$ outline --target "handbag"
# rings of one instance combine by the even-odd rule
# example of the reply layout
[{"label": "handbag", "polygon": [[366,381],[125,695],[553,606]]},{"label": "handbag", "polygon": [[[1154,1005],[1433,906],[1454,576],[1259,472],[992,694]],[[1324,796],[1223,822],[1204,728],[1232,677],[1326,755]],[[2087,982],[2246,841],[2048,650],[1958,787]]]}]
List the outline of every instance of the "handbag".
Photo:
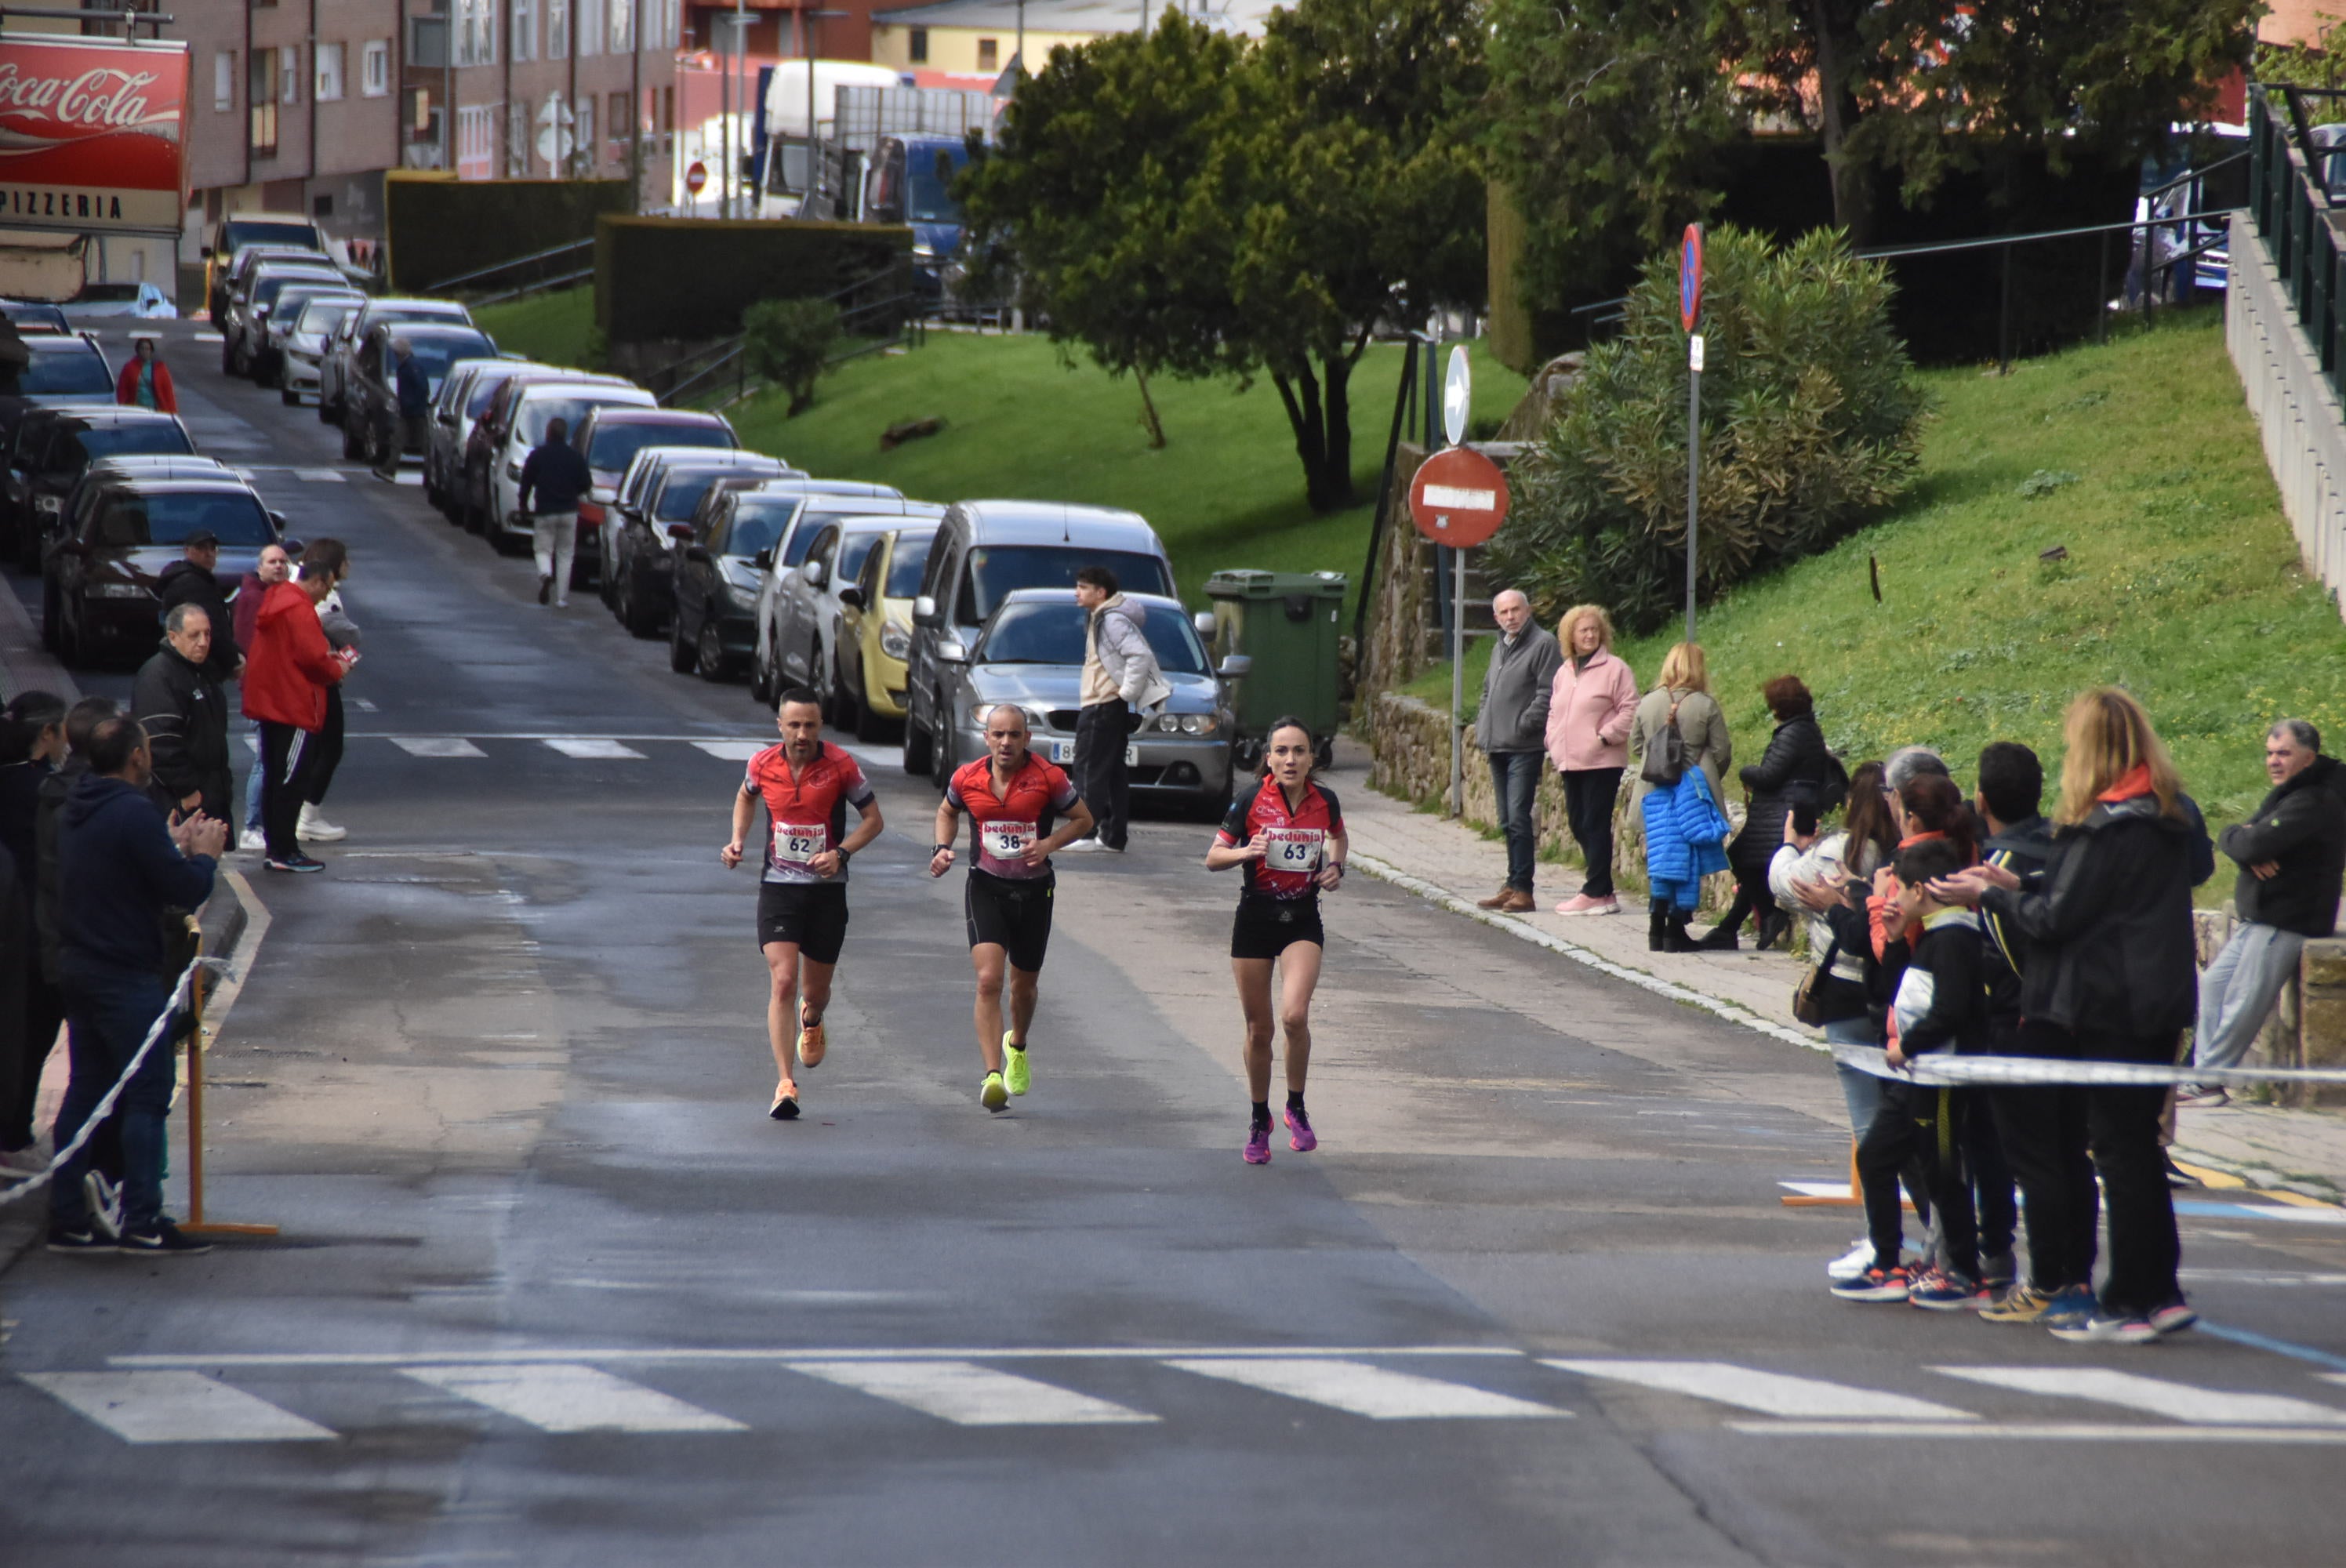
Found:
[{"label": "handbag", "polygon": [[1838,954],[1839,943],[1837,936],[1828,946],[1821,959],[1795,986],[1790,1011],[1796,1021],[1810,1027],[1821,1027],[1828,1022],[1824,991],[1832,979],[1831,967]]},{"label": "handbag", "polygon": [[1686,747],[1677,720],[1681,697],[1672,701],[1665,725],[1647,748],[1639,776],[1644,782],[1658,788],[1671,788],[1678,783],[1687,769]]}]

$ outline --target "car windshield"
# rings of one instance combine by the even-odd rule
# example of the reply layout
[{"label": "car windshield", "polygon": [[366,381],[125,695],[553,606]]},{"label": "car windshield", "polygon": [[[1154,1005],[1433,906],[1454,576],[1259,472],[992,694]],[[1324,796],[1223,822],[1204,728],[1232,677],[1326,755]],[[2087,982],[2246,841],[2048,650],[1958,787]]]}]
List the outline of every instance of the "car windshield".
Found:
[{"label": "car windshield", "polygon": [[305,305],[297,321],[295,330],[301,333],[322,336],[331,332],[341,321],[357,308],[356,301],[316,301]]},{"label": "car windshield", "polygon": [[952,184],[966,155],[957,148],[907,148],[909,198],[907,219],[920,222],[959,223],[964,219],[960,204],[951,194]]},{"label": "car windshield", "polygon": [[141,421],[124,424],[62,431],[52,447],[47,466],[54,471],[72,472],[98,458],[134,455],[190,455],[194,450],[183,429],[174,421]]},{"label": "car windshield", "polygon": [[831,576],[834,585],[852,584],[859,578],[867,558],[885,535],[880,532],[850,535],[842,544],[835,569]]},{"label": "car windshield", "polygon": [[417,336],[407,340],[412,345],[414,361],[424,373],[428,382],[435,386],[444,378],[450,364],[459,360],[493,357],[495,346],[484,336],[477,334],[435,336]]},{"label": "car windshield", "polygon": [[1066,545],[1006,545],[973,550],[955,616],[963,625],[981,625],[1007,595],[1023,587],[1073,587],[1076,571],[1087,564],[1107,565],[1126,590],[1170,596],[1173,590],[1162,563],[1154,556]]},{"label": "car windshield", "polygon": [[933,535],[911,538],[901,533],[897,537],[882,594],[885,598],[909,599],[917,596],[925,567]]},{"label": "car windshield", "polygon": [[257,546],[272,542],[276,536],[268,515],[256,496],[228,492],[161,492],[127,496],[106,510],[101,544],[117,546],[181,544],[194,531],[206,528],[215,534],[223,546]]},{"label": "car windshield", "polygon": [[525,445],[534,447],[542,443],[548,422],[556,418],[564,419],[566,428],[575,430],[583,415],[591,409],[607,406],[625,406],[634,400],[586,393],[576,395],[527,399],[518,416],[518,427]]},{"label": "car windshield", "polygon": [[18,326],[36,326],[50,327],[60,331],[69,331],[69,326],[64,312],[56,306],[43,304],[7,304],[0,310],[11,322]]},{"label": "car windshield", "polygon": [[320,276],[288,272],[265,277],[254,287],[253,297],[255,304],[273,306],[279,296],[289,287],[322,287],[334,280]]},{"label": "car windshield", "polygon": [[318,240],[317,230],[309,223],[230,222],[226,225],[223,239],[225,248],[232,253],[252,244],[292,245],[307,249],[316,248]]},{"label": "car windshield", "polygon": [[464,414],[469,419],[477,419],[484,413],[510,376],[484,371],[474,377],[468,387]]},{"label": "car windshield", "polygon": [[[1086,655],[1086,612],[1069,597],[1066,602],[1028,602],[1005,606],[994,619],[976,655],[980,663],[1027,663],[1082,667]],[[1206,674],[1205,652],[1185,617],[1171,610],[1148,606],[1142,628],[1161,668],[1170,673]]]},{"label": "car windshield", "polygon": [[619,472],[627,466],[637,452],[648,445],[728,448],[735,444],[730,433],[721,426],[696,423],[670,423],[653,422],[629,422],[598,426],[587,456],[591,469]]},{"label": "car windshield", "polygon": [[26,395],[112,394],[113,383],[102,357],[96,349],[85,345],[57,351],[34,351],[29,366],[19,375],[19,392]]},{"label": "car windshield", "polygon": [[380,323],[444,322],[460,326],[471,324],[468,311],[460,307],[414,303],[374,306],[367,311],[364,325],[369,329]]},{"label": "car windshield", "polygon": [[686,521],[691,516],[700,499],[719,476],[720,470],[672,472],[661,490],[654,509],[655,519],[663,523]]},{"label": "car windshield", "polygon": [[[770,499],[745,497],[736,502],[734,518],[729,539],[729,553],[750,558],[773,546],[781,530],[802,504],[798,498]],[[796,565],[811,543],[813,530],[802,530],[792,542],[798,559],[786,559],[780,565]]]}]

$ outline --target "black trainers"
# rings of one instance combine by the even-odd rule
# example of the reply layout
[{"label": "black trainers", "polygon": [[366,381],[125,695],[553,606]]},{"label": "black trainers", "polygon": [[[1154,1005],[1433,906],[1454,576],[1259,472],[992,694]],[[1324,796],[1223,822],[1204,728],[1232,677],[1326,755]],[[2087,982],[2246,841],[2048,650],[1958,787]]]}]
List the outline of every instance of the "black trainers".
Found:
[{"label": "black trainers", "polygon": [[302,873],[319,872],[325,869],[325,863],[297,850],[293,855],[281,858],[270,857],[264,861],[267,870],[276,872]]},{"label": "black trainers", "polygon": [[46,1248],[50,1252],[76,1256],[111,1254],[117,1250],[117,1243],[108,1238],[101,1238],[91,1226],[85,1225],[78,1228],[70,1230],[52,1227],[47,1235]]},{"label": "black trainers", "polygon": [[189,1256],[206,1253],[213,1249],[209,1241],[187,1235],[168,1219],[158,1219],[149,1227],[127,1229],[117,1245],[117,1251],[128,1255]]}]

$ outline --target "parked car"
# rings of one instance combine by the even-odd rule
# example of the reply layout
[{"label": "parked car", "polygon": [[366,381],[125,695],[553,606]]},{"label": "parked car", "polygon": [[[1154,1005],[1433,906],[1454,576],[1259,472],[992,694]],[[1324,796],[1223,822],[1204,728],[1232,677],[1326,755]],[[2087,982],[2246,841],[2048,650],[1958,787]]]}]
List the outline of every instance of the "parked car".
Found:
[{"label": "parked car", "polygon": [[[613,490],[610,501],[601,504],[598,547],[605,602],[617,614],[621,608],[618,586],[624,576],[623,564],[636,541],[626,534],[628,522],[640,519],[642,498],[648,486],[669,462],[694,460],[718,449],[663,446],[640,448]],[[822,481],[788,468],[781,475],[760,479],[755,489],[785,491],[796,496],[815,490],[852,494],[897,494],[890,487],[854,482]],[[653,636],[658,625],[639,635]]]},{"label": "parked car", "polygon": [[501,450],[522,392],[529,386],[554,383],[633,387],[625,378],[559,368],[517,365],[512,372],[499,377],[486,406],[474,418],[449,478],[457,522],[470,532],[486,533],[489,510],[494,502],[494,463],[495,453]]},{"label": "parked car", "polygon": [[185,538],[200,528],[217,535],[221,548],[216,574],[225,592],[231,592],[257,564],[260,549],[281,540],[280,524],[249,484],[232,476],[160,479],[129,476],[108,481],[88,504],[82,530],[50,550],[44,585],[44,636],[69,667],[86,664],[112,651],[146,657],[159,639],[158,577],[168,565],[184,557]]},{"label": "parked car", "polygon": [[297,214],[246,212],[224,217],[200,252],[206,265],[205,288],[207,311],[215,327],[220,323],[225,308],[225,280],[244,251],[257,248],[331,256],[330,245],[322,228],[311,218]]},{"label": "parked car", "polygon": [[77,297],[66,302],[66,310],[73,315],[112,319],[169,320],[178,318],[177,309],[157,282],[97,281],[86,283]]},{"label": "parked car", "polygon": [[109,457],[92,463],[64,498],[57,522],[46,530],[51,540],[80,535],[91,505],[108,483],[134,477],[158,480],[191,477],[236,479],[241,477],[218,460],[198,455],[133,454]]},{"label": "parked car", "polygon": [[[685,542],[674,566],[670,640],[672,669],[697,668],[705,679],[722,679],[742,667],[760,667],[761,607],[775,601],[765,592],[770,579],[792,577],[796,565],[837,544],[836,513],[823,513],[823,521],[801,527],[810,511],[833,504],[897,508],[923,504],[892,498],[838,498],[770,492],[759,483],[724,476],[719,486],[740,486],[705,497],[690,539]],[[777,552],[793,534],[801,541],[790,553],[793,566],[779,566]],[[788,682],[769,682],[776,693]]]},{"label": "parked car", "polygon": [[288,287],[301,285],[316,288],[346,289],[346,280],[332,268],[310,261],[288,260],[265,262],[252,269],[242,283],[232,290],[222,330],[221,367],[223,374],[250,378],[254,376],[266,320],[279,295]]},{"label": "parked car", "polygon": [[1072,587],[1076,570],[1089,563],[1109,565],[1126,592],[1171,596],[1175,581],[1164,545],[1140,514],[1118,509],[1033,501],[988,500],[957,503],[948,510],[931,549],[925,577],[915,601],[908,660],[903,766],[910,774],[928,774],[939,759],[939,742],[954,720],[945,691],[951,671],[937,651],[948,644],[965,651],[1005,596],[1021,587]]},{"label": "parked car", "polygon": [[281,341],[282,364],[278,381],[282,402],[296,407],[306,398],[320,395],[322,361],[327,354],[327,345],[338,327],[363,304],[363,295],[345,300],[324,295],[311,300],[288,327]]},{"label": "parked car", "polygon": [[867,555],[852,589],[842,587],[838,594],[846,612],[838,647],[837,722],[868,742],[892,738],[904,715],[906,656],[909,652],[912,613],[936,528],[933,524],[906,524],[889,529]]},{"label": "parked car", "polygon": [[399,416],[397,346],[406,343],[424,377],[429,392],[436,393],[449,366],[458,361],[495,356],[495,342],[474,326],[435,322],[385,322],[375,325],[352,358],[345,385],[345,411],[342,425],[344,455],[381,465],[394,443],[402,443],[400,456],[423,453],[423,431],[417,430],[412,445]]},{"label": "parked car", "polygon": [[[932,647],[943,677],[936,765],[938,777],[985,751],[984,716],[997,705],[1012,704],[1025,712],[1035,750],[1062,767],[1074,761],[1087,618],[1068,587],[1016,589],[1000,597],[975,638],[939,637]],[[1126,748],[1134,802],[1168,804],[1203,815],[1219,815],[1231,796],[1235,718],[1225,683],[1245,673],[1246,662],[1236,655],[1216,673],[1188,613],[1177,598],[1127,591],[1127,601],[1146,610],[1142,629],[1172,690],[1162,709],[1133,734]]]},{"label": "parked car", "polygon": [[251,376],[258,385],[283,389],[286,378],[288,346],[308,305],[318,300],[335,301],[354,309],[367,297],[345,284],[321,284],[297,281],[280,290],[261,320],[259,341],[252,356]]},{"label": "parked car", "polygon": [[67,334],[27,333],[22,339],[32,358],[18,378],[19,393],[35,404],[52,407],[112,406],[115,399],[115,373],[93,335],[85,331]]},{"label": "parked car", "polygon": [[587,459],[592,484],[580,510],[581,549],[584,554],[590,537],[598,540],[606,508],[637,453],[648,446],[735,449],[740,444],[731,424],[720,415],[694,410],[613,406],[590,411],[571,433],[572,444]]},{"label": "parked car", "polygon": [[774,572],[772,592],[761,596],[759,645],[767,650],[777,675],[776,687],[804,686],[818,692],[827,718],[836,724],[850,719],[840,702],[839,652],[849,635],[847,608],[840,596],[853,586],[867,555],[885,534],[910,517],[933,523],[943,516],[942,505],[904,500],[827,498],[810,501],[798,526],[813,531],[801,561],[796,567]]},{"label": "parked car", "polygon": [[65,498],[93,461],[108,456],[139,454],[189,455],[195,452],[194,443],[178,415],[134,407],[111,406],[100,408],[43,410],[29,416],[19,428],[16,447],[5,479],[6,520],[14,558],[27,571],[38,570],[44,549],[55,539]]},{"label": "parked car", "polygon": [[[532,382],[518,387],[495,445],[484,453],[488,510],[484,533],[498,549],[527,551],[534,536],[534,524],[519,509],[519,490],[523,465],[530,452],[544,441],[550,423],[558,418],[574,430],[590,410],[609,405],[656,407],[656,396],[639,386],[611,379]],[[592,554],[574,557],[573,586],[588,585],[594,581],[597,562]]]},{"label": "parked car", "polygon": [[453,522],[458,520],[452,477],[459,470],[464,438],[506,375],[533,365],[531,361],[493,356],[452,361],[435,392],[427,418],[423,483],[426,499]]},{"label": "parked car", "polygon": [[0,313],[20,332],[69,332],[74,330],[61,307],[51,303],[7,300],[0,301]]},{"label": "parked car", "polygon": [[777,477],[792,473],[778,459],[740,450],[693,449],[666,457],[645,478],[633,509],[624,514],[614,560],[617,578],[613,590],[613,608],[623,625],[636,636],[654,636],[667,626],[673,605],[674,570],[680,548],[692,538],[695,511],[712,484],[724,475]]},{"label": "parked car", "polygon": [[375,325],[384,321],[407,322],[435,321],[474,326],[468,308],[454,301],[413,298],[372,299],[343,321],[327,341],[320,369],[320,421],[334,425],[342,423],[350,357]]}]

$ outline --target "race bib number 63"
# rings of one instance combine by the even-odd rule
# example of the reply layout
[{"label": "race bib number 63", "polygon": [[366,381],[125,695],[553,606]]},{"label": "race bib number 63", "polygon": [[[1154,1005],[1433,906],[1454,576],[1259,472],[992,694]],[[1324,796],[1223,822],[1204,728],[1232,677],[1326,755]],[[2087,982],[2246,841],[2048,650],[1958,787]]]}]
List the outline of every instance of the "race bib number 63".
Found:
[{"label": "race bib number 63", "polygon": [[1308,874],[1318,867],[1324,833],[1318,829],[1264,829],[1260,835],[1264,849],[1264,864],[1268,869],[1289,873]]}]

